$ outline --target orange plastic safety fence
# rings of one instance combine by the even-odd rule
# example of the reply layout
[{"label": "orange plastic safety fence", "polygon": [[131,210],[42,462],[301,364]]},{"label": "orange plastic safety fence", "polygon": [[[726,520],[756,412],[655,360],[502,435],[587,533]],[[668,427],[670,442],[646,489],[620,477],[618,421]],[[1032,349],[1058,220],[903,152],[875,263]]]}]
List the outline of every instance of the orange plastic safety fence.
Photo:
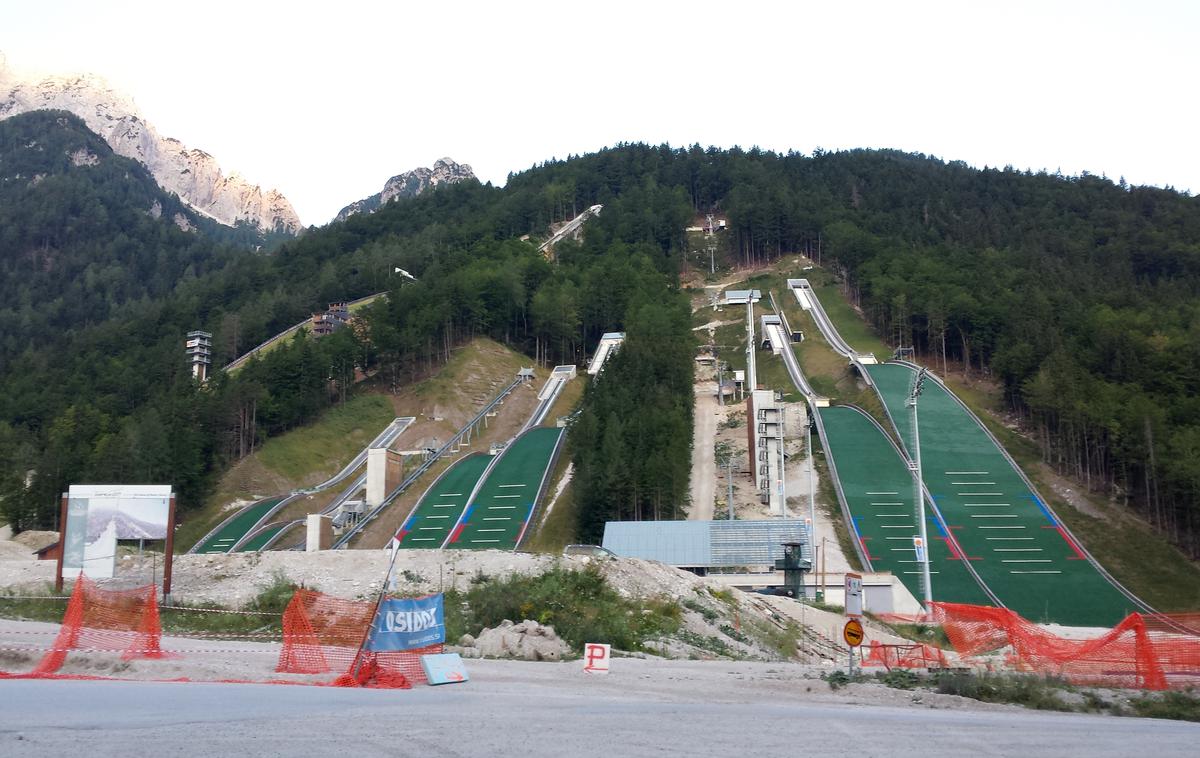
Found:
[{"label": "orange plastic safety fence", "polygon": [[420,662],[421,655],[442,652],[443,646],[439,644],[415,650],[373,653],[360,651],[373,618],[375,602],[339,599],[306,589],[298,589],[284,612],[283,621],[283,644],[276,672],[314,674],[338,671],[343,673],[333,682],[339,686],[362,686],[404,688],[427,681]]},{"label": "orange plastic safety fence", "polygon": [[161,658],[165,655],[160,648],[161,630],[154,584],[124,591],[103,589],[81,574],[77,581],[67,606],[59,633],[52,647],[28,676],[43,676],[57,672],[72,649],[121,651],[123,661],[138,658]]},{"label": "orange plastic safety fence", "polygon": [[889,670],[896,668],[910,669],[915,668],[947,667],[948,663],[943,651],[936,647],[920,643],[902,645],[882,644],[872,639],[863,660],[863,666],[883,666]]},{"label": "orange plastic safety fence", "polygon": [[1158,690],[1200,685],[1200,617],[1131,614],[1110,631],[1092,639],[1069,639],[1058,636],[1026,620],[1008,609],[947,603],[933,603],[933,612],[956,650],[963,656],[973,656],[1008,648],[1009,663],[1020,670],[1061,677],[1073,683]]}]

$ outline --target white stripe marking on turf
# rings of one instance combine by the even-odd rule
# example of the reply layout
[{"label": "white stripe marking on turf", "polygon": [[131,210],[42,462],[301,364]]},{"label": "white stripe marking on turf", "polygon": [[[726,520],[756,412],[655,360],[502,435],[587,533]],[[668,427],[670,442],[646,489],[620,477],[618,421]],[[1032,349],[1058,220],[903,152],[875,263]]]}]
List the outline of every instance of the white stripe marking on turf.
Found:
[{"label": "white stripe marking on turf", "polygon": [[1001,563],[1049,563],[1054,562],[1050,559],[1002,559]]},{"label": "white stripe marking on turf", "polygon": [[991,472],[983,471],[946,471],[945,474],[950,476],[957,475],[986,475]]},{"label": "white stripe marking on turf", "polygon": [[1061,574],[1062,570],[1010,570],[1009,574]]},{"label": "white stripe marking on turf", "polygon": [[502,484],[498,486],[503,488],[520,487],[524,487],[528,485],[522,483],[520,484]]}]

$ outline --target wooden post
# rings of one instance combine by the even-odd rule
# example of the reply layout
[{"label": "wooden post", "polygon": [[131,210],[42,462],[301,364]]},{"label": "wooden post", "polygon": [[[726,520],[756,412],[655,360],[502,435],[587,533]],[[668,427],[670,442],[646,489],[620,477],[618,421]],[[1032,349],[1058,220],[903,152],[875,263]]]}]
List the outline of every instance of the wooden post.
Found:
[{"label": "wooden post", "polygon": [[173,493],[170,498],[165,548],[163,584],[163,600],[165,604],[171,591],[174,539],[176,508],[175,496]]},{"label": "wooden post", "polygon": [[61,499],[61,515],[59,523],[60,537],[58,545],[58,550],[55,585],[55,591],[60,593],[63,589],[63,575],[65,544],[65,539],[67,531],[68,503],[68,495],[64,493]]}]

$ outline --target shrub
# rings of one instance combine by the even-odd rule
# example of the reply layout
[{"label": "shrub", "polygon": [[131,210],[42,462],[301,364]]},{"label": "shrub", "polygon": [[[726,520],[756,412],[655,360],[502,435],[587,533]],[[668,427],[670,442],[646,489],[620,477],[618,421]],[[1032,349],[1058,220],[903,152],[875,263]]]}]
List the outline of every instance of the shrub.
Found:
[{"label": "shrub", "polygon": [[580,652],[586,642],[607,643],[619,649],[641,650],[646,639],[673,633],[678,629],[682,612],[678,603],[656,599],[632,600],[621,597],[607,582],[597,566],[590,566],[577,570],[556,567],[538,576],[515,575],[503,580],[484,579],[474,583],[465,593],[446,592],[447,634],[477,633],[484,628],[497,626],[505,619],[516,621],[530,619],[554,627],[559,637]]}]

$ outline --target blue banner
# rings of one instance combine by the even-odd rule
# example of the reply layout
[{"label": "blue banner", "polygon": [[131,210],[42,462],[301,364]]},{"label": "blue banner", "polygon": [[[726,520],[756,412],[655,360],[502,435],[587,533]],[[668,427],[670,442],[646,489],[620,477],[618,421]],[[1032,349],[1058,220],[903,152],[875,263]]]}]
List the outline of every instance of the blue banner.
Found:
[{"label": "blue banner", "polygon": [[445,642],[443,595],[439,593],[420,598],[410,599],[386,599],[380,605],[365,647],[370,652],[411,650]]}]

